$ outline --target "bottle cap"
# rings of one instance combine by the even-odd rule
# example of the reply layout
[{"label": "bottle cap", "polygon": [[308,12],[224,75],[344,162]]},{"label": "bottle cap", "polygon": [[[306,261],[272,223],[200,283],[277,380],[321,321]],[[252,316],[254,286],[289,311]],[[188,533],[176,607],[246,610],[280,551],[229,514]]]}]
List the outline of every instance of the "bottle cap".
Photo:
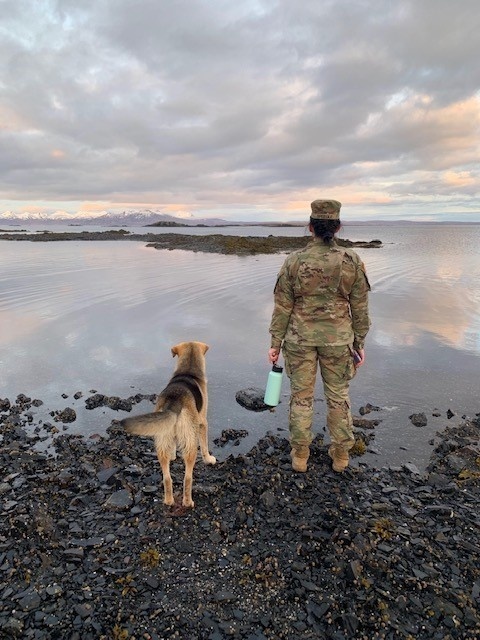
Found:
[{"label": "bottle cap", "polygon": [[274,372],[282,373],[283,371],[283,366],[273,365],[272,370]]}]

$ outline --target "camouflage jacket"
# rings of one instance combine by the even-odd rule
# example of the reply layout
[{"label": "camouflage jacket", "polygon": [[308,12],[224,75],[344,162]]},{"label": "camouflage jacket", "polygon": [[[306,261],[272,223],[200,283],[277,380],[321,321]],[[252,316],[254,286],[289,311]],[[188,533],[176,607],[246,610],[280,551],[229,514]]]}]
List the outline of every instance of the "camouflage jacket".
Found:
[{"label": "camouflage jacket", "polygon": [[351,249],[340,247],[335,244],[327,245],[320,239],[314,238],[306,247],[290,254],[285,261],[278,275],[274,291],[274,309],[270,326],[271,348],[279,348],[284,341],[306,346],[329,346],[351,345],[358,350],[364,347],[364,341],[370,325],[368,310],[368,292],[370,288],[363,263],[358,255]]}]

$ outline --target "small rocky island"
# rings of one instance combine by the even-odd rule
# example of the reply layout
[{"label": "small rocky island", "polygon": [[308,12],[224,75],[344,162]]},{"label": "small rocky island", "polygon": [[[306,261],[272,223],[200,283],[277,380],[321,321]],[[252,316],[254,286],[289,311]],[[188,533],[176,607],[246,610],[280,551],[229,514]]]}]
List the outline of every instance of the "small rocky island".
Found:
[{"label": "small rocky island", "polygon": [[[0,240],[15,241],[44,242],[69,241],[130,241],[145,242],[149,248],[173,250],[177,249],[198,252],[244,255],[270,254],[290,251],[304,247],[311,240],[310,236],[288,237],[270,235],[266,237],[250,236],[236,236],[219,234],[193,235],[174,233],[157,233],[135,234],[123,229],[117,230],[111,230],[100,232],[91,231],[73,232],[60,232],[46,231],[35,233],[0,233]],[[339,246],[367,248],[382,248],[381,240],[361,241],[352,241],[344,239],[336,239]]]}]

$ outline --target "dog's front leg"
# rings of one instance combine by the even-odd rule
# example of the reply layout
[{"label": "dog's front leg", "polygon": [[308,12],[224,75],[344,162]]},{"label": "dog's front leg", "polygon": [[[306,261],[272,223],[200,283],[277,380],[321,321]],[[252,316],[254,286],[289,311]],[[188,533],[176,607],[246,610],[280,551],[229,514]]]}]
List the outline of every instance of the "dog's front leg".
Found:
[{"label": "dog's front leg", "polygon": [[170,473],[170,461],[171,453],[169,452],[165,453],[157,449],[157,454],[159,461],[161,465],[163,477],[164,495],[164,504],[169,505],[173,505],[174,501],[172,483],[172,479]]},{"label": "dog's front leg", "polygon": [[212,465],[216,463],[216,458],[208,452],[208,424],[205,420],[205,422],[199,425],[199,433],[198,431],[200,448],[203,461],[207,464],[211,464]]},{"label": "dog's front leg", "polygon": [[197,453],[196,449],[192,451],[183,455],[185,466],[185,471],[183,491],[183,506],[188,507],[194,507],[194,503],[192,499],[192,494],[193,472],[194,466],[196,461]]}]

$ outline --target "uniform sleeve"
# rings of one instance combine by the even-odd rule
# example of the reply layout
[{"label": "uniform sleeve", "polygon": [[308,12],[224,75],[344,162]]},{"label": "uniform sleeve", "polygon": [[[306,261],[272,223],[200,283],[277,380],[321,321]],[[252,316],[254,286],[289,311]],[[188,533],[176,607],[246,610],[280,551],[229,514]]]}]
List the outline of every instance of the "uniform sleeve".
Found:
[{"label": "uniform sleeve", "polygon": [[370,286],[363,263],[360,260],[356,267],[356,276],[351,291],[349,300],[350,304],[352,319],[352,323],[354,334],[354,338],[353,349],[363,349],[366,336],[370,326],[370,322],[368,306],[368,293],[370,290]]},{"label": "uniform sleeve", "polygon": [[269,331],[271,335],[271,348],[280,349],[288,326],[294,303],[294,298],[293,287],[289,271],[289,261],[287,259],[279,272],[274,290],[274,308]]}]

